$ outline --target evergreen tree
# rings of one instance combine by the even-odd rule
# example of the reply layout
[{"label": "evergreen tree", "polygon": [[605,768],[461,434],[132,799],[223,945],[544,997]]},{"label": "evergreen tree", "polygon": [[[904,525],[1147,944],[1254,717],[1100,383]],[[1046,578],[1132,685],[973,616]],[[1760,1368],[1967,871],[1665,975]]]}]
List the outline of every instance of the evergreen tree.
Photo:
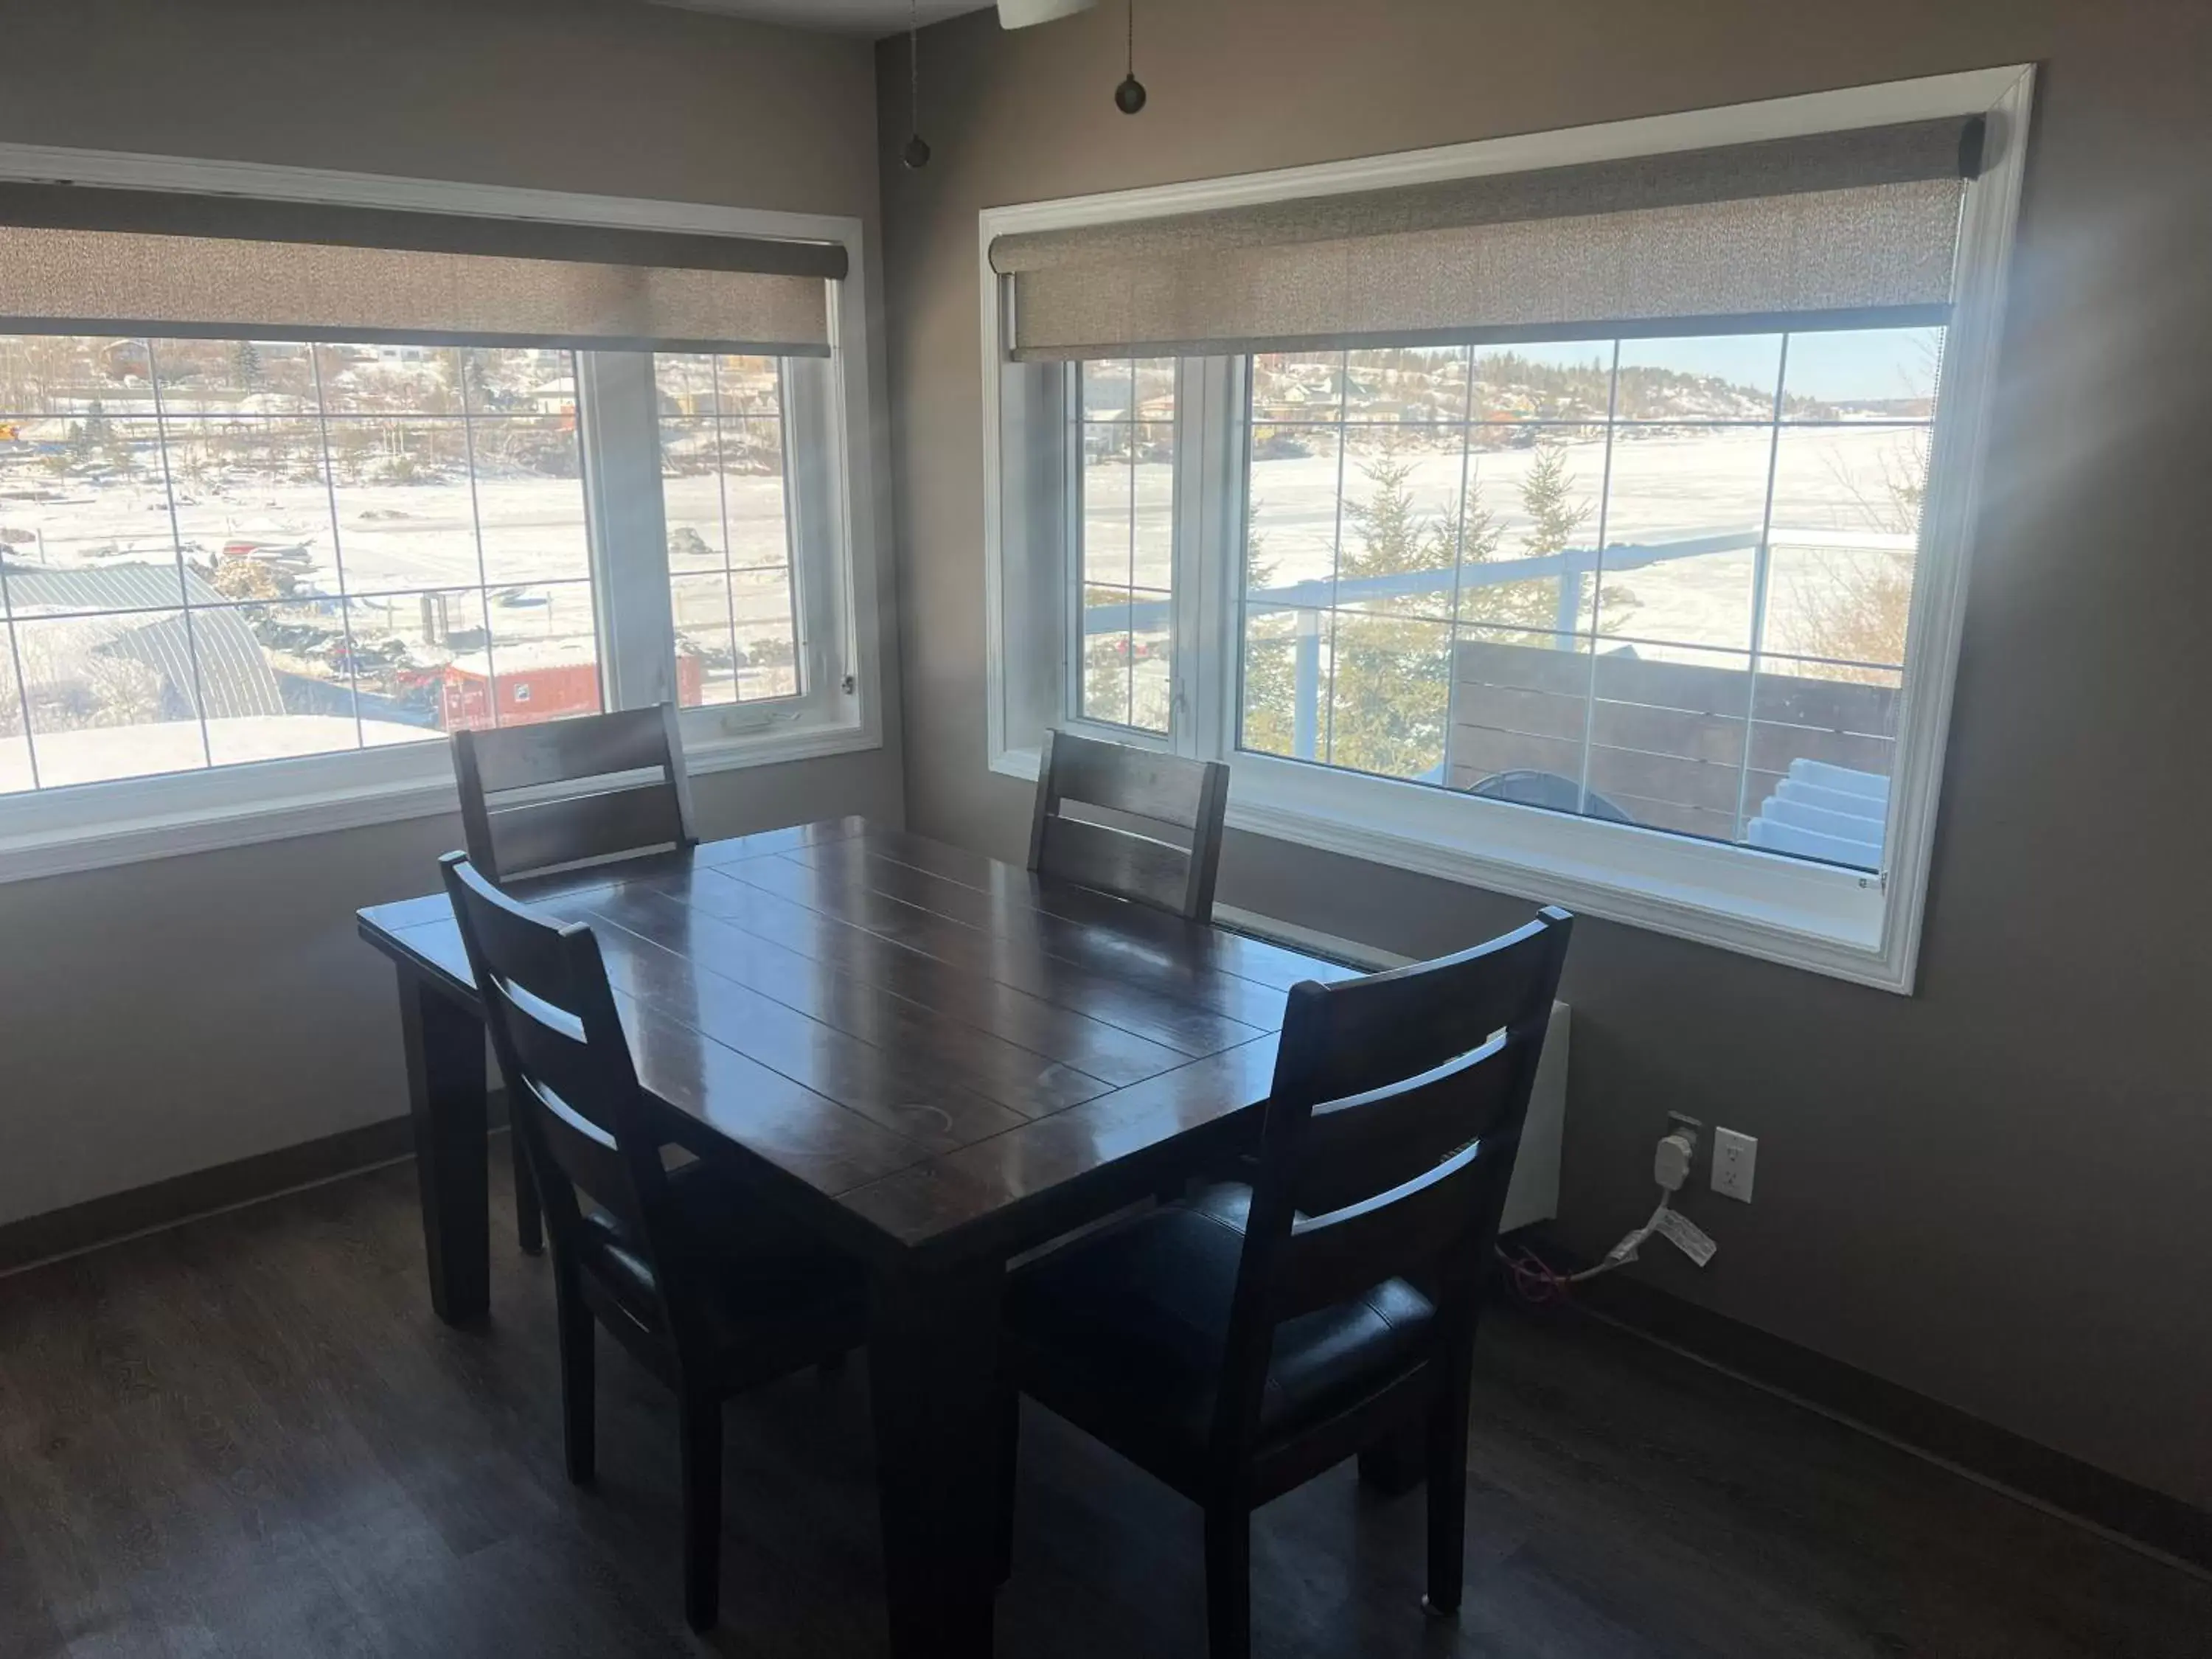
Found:
[{"label": "evergreen tree", "polygon": [[234,372],[238,384],[250,392],[258,392],[263,386],[264,377],[264,366],[256,343],[250,339],[236,341],[232,349]]}]

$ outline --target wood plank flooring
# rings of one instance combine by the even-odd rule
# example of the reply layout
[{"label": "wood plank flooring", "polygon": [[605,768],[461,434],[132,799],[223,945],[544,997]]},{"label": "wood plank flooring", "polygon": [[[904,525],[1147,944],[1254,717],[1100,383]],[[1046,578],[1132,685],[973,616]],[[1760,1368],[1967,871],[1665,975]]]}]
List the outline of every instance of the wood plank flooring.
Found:
[{"label": "wood plank flooring", "polygon": [[[774,1387],[729,1411],[724,1629],[702,1641],[683,1631],[678,1602],[675,1432],[664,1395],[602,1341],[600,1486],[580,1493],[562,1478],[546,1265],[514,1251],[507,1194],[495,1195],[493,1327],[473,1335],[440,1326],[425,1295],[412,1170],[399,1165],[0,1280],[0,1656],[434,1656],[439,1659],[719,1653],[816,1659],[884,1650],[864,1364]],[[1342,1469],[1262,1511],[1255,1529],[1256,1651],[1268,1659],[1452,1655],[1601,1659],[1720,1655],[1753,1659],[2200,1659],[2212,1650],[2212,1586],[1595,1323],[1501,1313],[1486,1327],[1479,1357],[1467,1606],[1456,1627],[1420,1616],[1421,1498],[1376,1499]],[[1015,1573],[999,1605],[1000,1653],[1103,1659],[1202,1653],[1198,1516],[1180,1501],[1033,1407],[1025,1426]]]}]

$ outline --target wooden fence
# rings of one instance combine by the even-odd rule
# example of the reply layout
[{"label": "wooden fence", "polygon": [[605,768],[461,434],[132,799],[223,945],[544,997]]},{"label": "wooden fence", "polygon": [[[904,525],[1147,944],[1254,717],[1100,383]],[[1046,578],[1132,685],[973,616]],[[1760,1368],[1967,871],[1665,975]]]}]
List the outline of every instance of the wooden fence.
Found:
[{"label": "wooden fence", "polygon": [[1619,650],[1589,653],[1465,641],[1456,647],[1446,774],[1450,787],[1466,790],[1497,772],[1528,769],[1579,780],[1583,774],[1587,721],[1589,785],[1641,824],[1726,840],[1736,838],[1739,816],[1754,816],[1793,759],[1809,759],[1886,775],[1891,771],[1899,693],[1894,687],[1642,659]]}]

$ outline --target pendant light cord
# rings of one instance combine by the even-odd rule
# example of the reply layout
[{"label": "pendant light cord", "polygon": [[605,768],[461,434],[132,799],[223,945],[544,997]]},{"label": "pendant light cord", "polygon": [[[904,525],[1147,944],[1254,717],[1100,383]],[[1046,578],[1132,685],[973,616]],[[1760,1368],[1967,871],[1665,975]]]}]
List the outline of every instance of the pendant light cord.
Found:
[{"label": "pendant light cord", "polygon": [[1127,73],[1133,78],[1133,17],[1135,0],[1127,0],[1125,9],[1127,30]]},{"label": "pendant light cord", "polygon": [[918,0],[909,0],[910,136],[919,137]]}]

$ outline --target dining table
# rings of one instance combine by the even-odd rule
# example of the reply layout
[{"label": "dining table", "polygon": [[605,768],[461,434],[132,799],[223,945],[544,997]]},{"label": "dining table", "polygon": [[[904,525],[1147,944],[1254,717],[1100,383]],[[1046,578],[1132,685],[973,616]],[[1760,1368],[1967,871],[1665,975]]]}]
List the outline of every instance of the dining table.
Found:
[{"label": "dining table", "polygon": [[[875,822],[851,817],[739,836],[509,885],[513,896],[597,935],[647,1104],[667,1142],[756,1176],[748,1188],[866,1266],[871,1286],[868,1361],[892,1650],[901,1659],[988,1655],[1000,1555],[999,1306],[1011,1260],[1232,1161],[1255,1141],[1289,988],[1354,971],[1267,940],[1176,916]],[[488,1073],[482,1009],[448,901],[442,891],[361,910],[359,933],[395,967],[433,1308],[447,1322],[471,1325],[489,1316]]]}]

